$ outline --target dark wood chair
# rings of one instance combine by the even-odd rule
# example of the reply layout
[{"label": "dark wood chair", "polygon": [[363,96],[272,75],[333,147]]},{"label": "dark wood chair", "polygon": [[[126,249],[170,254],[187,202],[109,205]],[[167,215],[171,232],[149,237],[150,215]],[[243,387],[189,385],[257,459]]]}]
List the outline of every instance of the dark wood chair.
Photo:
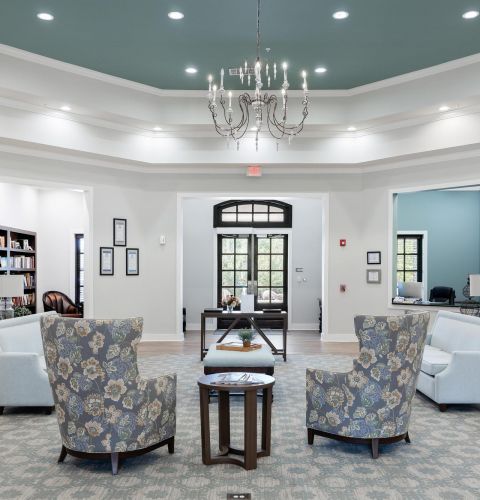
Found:
[{"label": "dark wood chair", "polygon": [[79,318],[83,318],[83,313],[82,308],[74,303],[67,295],[62,292],[56,291],[48,291],[43,294],[43,303],[45,312],[50,311],[54,311],[61,315],[66,317]]}]

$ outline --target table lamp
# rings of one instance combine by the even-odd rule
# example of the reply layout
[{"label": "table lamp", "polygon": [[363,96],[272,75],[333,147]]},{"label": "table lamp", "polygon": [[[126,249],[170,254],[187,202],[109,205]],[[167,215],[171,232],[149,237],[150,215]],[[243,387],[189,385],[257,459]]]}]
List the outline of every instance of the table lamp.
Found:
[{"label": "table lamp", "polygon": [[470,297],[479,297],[480,295],[480,274],[470,274],[469,277],[469,285],[470,289],[469,293]]},{"label": "table lamp", "polygon": [[0,298],[4,298],[4,307],[2,312],[1,310],[1,315],[2,319],[14,318],[13,302],[10,300],[14,297],[24,296],[23,275],[0,275]]}]

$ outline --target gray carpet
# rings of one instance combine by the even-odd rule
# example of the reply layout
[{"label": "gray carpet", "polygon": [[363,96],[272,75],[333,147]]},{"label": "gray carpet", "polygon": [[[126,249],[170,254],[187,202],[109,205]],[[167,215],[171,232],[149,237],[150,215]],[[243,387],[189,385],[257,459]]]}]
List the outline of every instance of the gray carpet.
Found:
[{"label": "gray carpet", "polygon": [[[0,419],[0,498],[32,499],[83,498],[163,498],[171,500],[203,499],[226,499],[226,492],[251,492],[253,499],[342,499],[360,498],[385,499],[459,499],[480,497],[480,411],[473,407],[454,407],[442,415],[432,403],[420,396],[416,396],[410,430],[412,445],[401,443],[382,447],[380,458],[373,462],[368,448],[317,438],[313,447],[307,445],[304,423],[305,401],[305,366],[347,371],[352,366],[349,357],[328,355],[314,356],[290,355],[286,364],[278,359],[276,370],[277,383],[274,388],[272,435],[272,456],[259,459],[257,470],[248,472],[234,465],[204,466],[201,461],[198,394],[196,379],[202,370],[197,356],[168,355],[141,360],[143,374],[152,375],[175,370],[179,377],[178,394],[176,452],[170,456],[164,448],[143,456],[126,460],[115,478],[110,473],[110,466],[106,462],[84,461],[70,457],[62,464],[55,463],[61,446],[55,417],[33,411],[9,410]],[[242,426],[242,401],[238,399],[232,404],[233,443],[241,446]],[[212,425],[215,425],[216,407],[214,402],[211,409]]]}]

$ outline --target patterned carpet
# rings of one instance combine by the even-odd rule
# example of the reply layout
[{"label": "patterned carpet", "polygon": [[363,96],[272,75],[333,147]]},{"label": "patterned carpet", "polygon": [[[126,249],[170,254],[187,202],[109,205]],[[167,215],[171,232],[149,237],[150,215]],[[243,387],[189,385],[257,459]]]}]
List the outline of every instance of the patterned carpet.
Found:
[{"label": "patterned carpet", "polygon": [[[179,384],[178,392],[176,452],[169,456],[165,448],[143,456],[125,460],[117,477],[113,477],[106,462],[84,461],[69,457],[60,466],[55,463],[61,446],[55,416],[46,416],[39,411],[7,410],[0,420],[0,499],[127,498],[131,499],[158,498],[173,500],[201,499],[206,500],[226,499],[226,492],[251,492],[253,499],[349,499],[356,498],[383,499],[471,499],[480,497],[480,411],[473,407],[454,407],[442,415],[432,403],[420,396],[416,396],[410,429],[412,445],[403,443],[381,447],[380,459],[372,461],[368,447],[350,445],[316,437],[314,447],[307,445],[304,423],[305,401],[305,366],[347,371],[351,366],[351,358],[331,355],[311,356],[290,355],[286,364],[278,359],[274,392],[272,432],[272,457],[259,459],[257,470],[248,472],[234,465],[203,466],[201,459],[198,390],[195,382],[203,367],[196,356],[169,355],[142,359],[141,368],[145,376],[177,371]],[[232,406],[232,434],[234,445],[241,446],[242,428],[242,402],[238,397]],[[211,407],[212,429],[216,422],[216,402]]]}]

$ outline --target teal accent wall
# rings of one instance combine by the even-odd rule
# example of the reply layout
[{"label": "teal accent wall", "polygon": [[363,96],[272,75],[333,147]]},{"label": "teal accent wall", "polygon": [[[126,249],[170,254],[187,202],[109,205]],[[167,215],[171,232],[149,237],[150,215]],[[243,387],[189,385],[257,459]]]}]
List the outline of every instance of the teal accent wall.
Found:
[{"label": "teal accent wall", "polygon": [[397,231],[428,231],[427,266],[427,300],[430,289],[434,286],[449,286],[455,288],[457,300],[463,300],[463,291],[468,275],[480,273],[480,191],[427,191],[421,192],[399,194],[397,200]]}]

